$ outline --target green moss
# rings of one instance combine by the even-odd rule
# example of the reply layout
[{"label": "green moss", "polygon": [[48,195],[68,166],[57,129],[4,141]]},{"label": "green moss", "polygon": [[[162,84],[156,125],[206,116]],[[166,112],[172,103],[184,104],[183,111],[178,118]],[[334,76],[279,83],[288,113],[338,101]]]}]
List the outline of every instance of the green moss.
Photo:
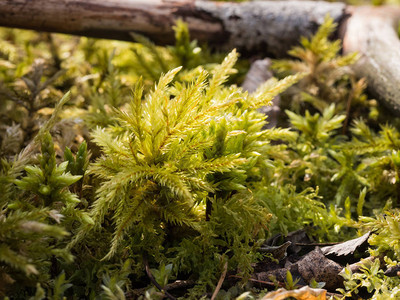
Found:
[{"label": "green moss", "polygon": [[[4,29],[0,33],[3,38],[0,44],[0,134],[0,294],[18,298],[51,299],[72,298],[105,298],[122,299],[139,288],[147,288],[147,298],[161,297],[156,289],[151,287],[143,269],[149,267],[159,284],[163,285],[176,279],[191,279],[197,284],[182,297],[195,299],[213,290],[224,268],[239,273],[245,280],[252,274],[252,264],[263,257],[256,251],[267,237],[304,228],[317,241],[336,241],[354,237],[356,231],[374,231],[370,239],[372,254],[386,255],[387,264],[394,265],[398,259],[398,210],[391,207],[399,207],[399,131],[395,119],[385,114],[385,124],[380,125],[383,113],[378,103],[366,97],[364,80],[355,78],[348,67],[358,59],[356,54],[340,56],[340,42],[328,39],[335,28],[332,19],[328,18],[313,38],[301,40],[301,45],[289,52],[295,59],[275,61],[274,66],[282,80],[272,79],[250,94],[237,87],[248,63],[243,60],[234,68],[238,55],[234,50],[228,54],[214,54],[190,39],[187,27],[180,21],[175,25],[176,45],[169,47],[159,47],[143,37],[134,34],[132,44]],[[354,294],[361,285],[374,284],[376,299],[396,292],[397,281],[385,276],[376,262],[358,275],[346,273],[344,294]],[[268,119],[257,110],[283,91],[288,127],[264,129]],[[220,293],[232,298],[240,294],[237,286]]]}]

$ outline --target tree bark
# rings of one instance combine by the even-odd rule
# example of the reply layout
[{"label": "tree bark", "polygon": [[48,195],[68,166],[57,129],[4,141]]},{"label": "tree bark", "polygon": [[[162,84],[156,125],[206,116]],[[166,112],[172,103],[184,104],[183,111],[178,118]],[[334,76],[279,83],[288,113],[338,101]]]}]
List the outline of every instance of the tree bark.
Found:
[{"label": "tree bark", "polygon": [[345,5],[341,3],[333,3],[306,1],[283,1],[235,3],[181,0],[101,0],[2,0],[0,4],[0,26],[4,26],[31,29],[42,31],[56,32],[114,39],[131,40],[130,32],[135,32],[143,34],[159,44],[170,44],[174,42],[174,34],[172,27],[179,18],[187,22],[193,39],[197,39],[200,43],[207,42],[213,47],[226,50],[236,48],[241,52],[259,53],[276,57],[286,56],[286,52],[295,44],[297,44],[300,36],[309,36],[316,31],[323,21],[326,14],[330,14],[338,23],[345,17]]},{"label": "tree bark", "polygon": [[219,21],[206,13],[195,9],[193,3],[185,1],[173,1],[169,2],[161,0],[99,0],[2,0],[0,4],[0,26],[15,27],[42,31],[57,32],[95,37],[128,40],[132,40],[129,33],[134,31],[146,35],[156,42],[161,44],[172,43],[174,39],[172,27],[176,19],[181,18],[189,20],[190,26],[193,30],[194,37],[203,40],[213,36],[212,41],[217,41],[223,34],[222,27]]},{"label": "tree bark", "polygon": [[400,42],[398,36],[397,29],[400,19],[400,7],[390,6],[384,7],[355,7],[348,9],[351,16],[347,22],[343,37],[343,49],[345,53],[355,52],[359,52],[361,56],[357,63],[352,67],[356,75],[367,79],[369,91],[389,108],[393,110],[397,115],[400,115]]},{"label": "tree bark", "polygon": [[172,28],[178,18],[188,23],[192,38],[197,39],[200,43],[207,42],[212,48],[227,50],[235,47],[243,54],[256,54],[260,57],[271,57],[278,58],[286,56],[289,49],[298,44],[300,36],[311,36],[322,23],[327,13],[339,24],[335,37],[343,39],[343,49],[345,53],[356,51],[361,54],[361,58],[354,68],[356,75],[367,78],[370,90],[376,97],[400,115],[400,42],[397,36],[396,27],[400,18],[400,7],[349,7],[342,3],[335,3],[308,1],[276,1],[236,3],[186,0],[50,0],[1,0],[0,5],[0,26],[4,26],[116,39],[131,40],[130,32],[136,32],[145,35],[158,44],[171,44],[175,40]]}]

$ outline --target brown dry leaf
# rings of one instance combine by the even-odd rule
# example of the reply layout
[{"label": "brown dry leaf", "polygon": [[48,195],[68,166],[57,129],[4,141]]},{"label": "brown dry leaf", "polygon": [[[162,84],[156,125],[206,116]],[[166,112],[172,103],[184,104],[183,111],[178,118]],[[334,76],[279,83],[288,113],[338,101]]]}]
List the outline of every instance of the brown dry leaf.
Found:
[{"label": "brown dry leaf", "polygon": [[368,239],[370,235],[370,232],[367,232],[367,233],[360,237],[335,245],[321,248],[322,253],[325,255],[341,256],[345,256],[351,254],[352,254],[357,250],[368,245]]},{"label": "brown dry leaf", "polygon": [[293,278],[301,278],[301,284],[309,284],[313,278],[316,282],[324,282],[326,290],[335,290],[335,289],[343,286],[343,278],[338,274],[343,270],[343,266],[325,257],[321,251],[317,246],[316,249],[310,252],[295,263],[281,268],[265,272],[254,273],[254,277],[258,280],[263,281],[269,281],[271,276],[274,276],[278,281],[283,282],[285,281],[287,270],[292,274]]},{"label": "brown dry leaf", "polygon": [[267,294],[261,299],[264,300],[281,300],[285,299],[289,297],[292,297],[299,300],[326,300],[326,293],[327,291],[323,289],[315,289],[311,288],[308,286],[304,286],[304,287],[294,290],[290,290],[280,289],[276,291]]},{"label": "brown dry leaf", "polygon": [[324,287],[328,290],[334,290],[339,287],[342,287],[343,283],[343,278],[339,274],[343,268],[342,266],[334,261],[329,259],[324,256],[319,247],[315,247],[317,248],[310,252],[297,262],[299,273],[306,283],[310,283],[313,278],[318,282],[326,282]]},{"label": "brown dry leaf", "polygon": [[268,245],[260,247],[258,251],[263,253],[267,253],[271,254],[274,259],[280,260],[284,259],[287,255],[287,249],[292,243],[289,241],[288,241],[283,244],[278,246],[268,246]]}]

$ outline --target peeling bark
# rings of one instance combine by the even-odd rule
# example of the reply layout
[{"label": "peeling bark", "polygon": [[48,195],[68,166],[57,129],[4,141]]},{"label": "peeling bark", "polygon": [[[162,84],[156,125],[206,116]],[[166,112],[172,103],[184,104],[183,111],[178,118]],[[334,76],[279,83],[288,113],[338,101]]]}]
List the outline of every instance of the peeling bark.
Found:
[{"label": "peeling bark", "polygon": [[197,2],[196,7],[210,13],[216,18],[220,19],[225,31],[229,33],[229,38],[224,46],[229,49],[234,48],[238,48],[240,52],[253,53],[261,53],[267,56],[278,57],[282,57],[287,56],[287,52],[294,45],[298,44],[300,36],[311,36],[323,22],[326,15],[328,14],[337,22],[341,22],[345,15],[345,5],[342,3],[334,3],[307,1],[278,1],[268,2],[263,1],[261,2],[248,2],[237,4],[229,3]]}]

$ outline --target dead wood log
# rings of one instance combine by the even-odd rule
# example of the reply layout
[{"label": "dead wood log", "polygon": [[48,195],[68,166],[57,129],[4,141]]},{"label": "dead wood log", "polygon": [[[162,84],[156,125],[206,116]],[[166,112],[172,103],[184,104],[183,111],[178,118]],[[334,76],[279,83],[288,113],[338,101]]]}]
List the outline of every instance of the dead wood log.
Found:
[{"label": "dead wood log", "polygon": [[342,39],[344,52],[358,51],[361,55],[360,62],[353,67],[357,76],[367,78],[370,89],[378,99],[384,102],[390,108],[400,114],[400,43],[398,39],[396,29],[400,14],[400,7],[349,7],[342,3],[335,3],[307,1],[284,1],[232,3],[217,3],[209,1],[173,0],[62,0],[2,0],[0,4],[0,26],[4,26],[116,39],[131,40],[130,31],[144,34],[158,44],[168,44],[173,42],[174,38],[172,27],[177,19],[182,19],[187,22],[192,36],[200,42],[206,42],[214,48],[223,49],[237,48],[242,53],[279,58],[285,56],[288,50],[298,43],[300,36],[309,36],[314,33],[322,22],[327,13],[339,24],[336,36]]},{"label": "dead wood log", "polygon": [[101,0],[2,0],[0,4],[0,26],[24,28],[42,31],[58,32],[115,39],[132,40],[129,32],[138,32],[152,39],[155,43],[162,44],[174,43],[174,34],[172,27],[179,18],[187,22],[192,36],[200,42],[206,42],[215,47],[229,50],[235,48],[242,52],[260,52],[274,57],[285,56],[292,45],[297,44],[301,35],[309,36],[319,27],[328,13],[339,23],[345,14],[345,4],[335,3],[304,1],[254,2],[240,3],[218,3],[207,1],[173,0]]},{"label": "dead wood log", "polygon": [[371,93],[400,116],[400,43],[397,32],[397,27],[400,20],[400,7],[396,6],[386,6],[384,7],[351,7],[347,10],[351,15],[343,29],[343,49],[345,53],[357,51],[361,56],[353,68],[357,76],[366,78]]},{"label": "dead wood log", "polygon": [[[262,60],[257,60],[252,63],[250,68],[246,75],[246,76],[242,85],[243,89],[251,93],[256,91],[258,87],[266,81],[272,78],[273,74],[270,69],[271,65],[271,59],[266,58]],[[280,97],[278,94],[272,101],[270,106],[265,106],[260,108],[259,111],[268,116],[268,123],[264,128],[272,128],[278,126],[278,120],[280,113]]]}]

